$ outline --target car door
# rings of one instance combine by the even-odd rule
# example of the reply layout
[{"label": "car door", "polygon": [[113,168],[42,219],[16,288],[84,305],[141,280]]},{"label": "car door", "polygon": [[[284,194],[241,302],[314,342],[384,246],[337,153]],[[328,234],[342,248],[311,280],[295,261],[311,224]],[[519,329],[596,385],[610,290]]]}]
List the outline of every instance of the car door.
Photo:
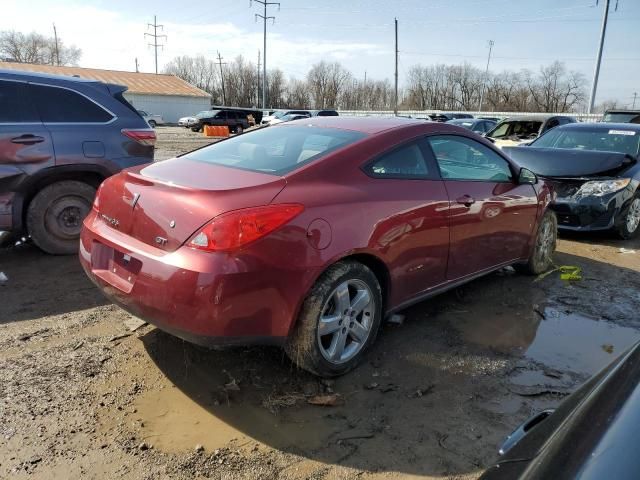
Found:
[{"label": "car door", "polygon": [[427,137],[449,196],[450,206],[450,249],[447,278],[453,280],[525,257],[537,214],[537,195],[532,185],[520,185],[513,180],[518,176],[507,160],[494,150],[471,138],[458,135],[437,135]]},{"label": "car door", "polygon": [[26,82],[0,80],[0,230],[11,228],[13,223],[12,214],[12,199],[17,182],[22,175],[34,173],[38,170],[52,166],[55,160],[52,140],[50,134],[44,127],[33,105],[29,100],[26,93]]},{"label": "car door", "polygon": [[108,132],[105,127],[116,119],[114,114],[83,94],[72,89],[60,86],[29,83],[28,88],[29,95],[36,107],[44,125],[51,135],[55,148],[55,165],[83,164],[93,162],[97,159],[108,157],[114,154],[121,155],[120,145],[111,144],[110,140],[105,140],[112,138],[113,132]]},{"label": "car door", "polygon": [[399,304],[445,281],[449,243],[448,217],[449,201],[443,182],[439,179],[436,166],[423,140],[412,140],[379,156],[364,167],[364,172],[373,179],[367,187],[371,200],[369,207],[378,211],[382,219],[377,223],[369,243],[389,265],[394,284],[392,303]]}]

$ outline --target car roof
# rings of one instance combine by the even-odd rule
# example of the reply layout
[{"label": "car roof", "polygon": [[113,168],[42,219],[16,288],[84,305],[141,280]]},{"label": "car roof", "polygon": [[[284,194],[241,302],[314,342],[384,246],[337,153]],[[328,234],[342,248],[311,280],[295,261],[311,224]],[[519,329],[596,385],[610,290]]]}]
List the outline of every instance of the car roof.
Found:
[{"label": "car roof", "polygon": [[600,130],[625,130],[630,131],[640,132],[640,124],[628,123],[611,123],[605,122],[589,123],[586,122],[582,123],[574,123],[562,125],[556,128],[568,129],[583,130],[595,129]]},{"label": "car roof", "polygon": [[365,117],[331,116],[329,117],[312,117],[307,120],[298,120],[297,126],[302,122],[309,126],[340,129],[356,131],[368,134],[374,134],[382,132],[386,130],[413,125],[430,125],[422,120],[399,117]]},{"label": "car roof", "polygon": [[56,75],[52,74],[6,69],[0,69],[0,78],[7,78],[5,77],[13,78],[24,77],[45,80],[52,80],[73,82],[89,84],[94,83],[101,83],[95,80],[72,76]]}]

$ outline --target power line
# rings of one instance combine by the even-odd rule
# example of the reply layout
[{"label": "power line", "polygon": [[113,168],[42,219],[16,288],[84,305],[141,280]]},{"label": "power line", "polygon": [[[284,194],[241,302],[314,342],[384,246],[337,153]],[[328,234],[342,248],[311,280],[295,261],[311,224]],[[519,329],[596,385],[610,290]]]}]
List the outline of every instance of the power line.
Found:
[{"label": "power line", "polygon": [[267,16],[267,9],[269,5],[278,5],[278,9],[280,9],[280,2],[271,2],[267,0],[250,0],[250,7],[253,1],[264,6],[264,14],[255,14],[255,19],[262,18],[263,20],[263,77],[262,84],[263,88],[262,95],[262,108],[266,110],[266,100],[267,78],[266,64],[267,52],[266,46],[267,32],[267,20],[270,19],[275,23],[275,16]]},{"label": "power line", "polygon": [[162,47],[165,45],[157,43],[159,38],[167,38],[167,36],[163,34],[164,35],[158,35],[157,30],[159,27],[163,31],[163,25],[157,24],[157,18],[154,14],[154,24],[147,24],[147,28],[153,27],[154,33],[152,34],[144,32],[145,37],[148,36],[153,37],[154,43],[148,45],[154,47],[155,53],[155,70],[156,76],[158,73],[158,47]]},{"label": "power line", "polygon": [[226,107],[226,97],[224,79],[222,65],[226,65],[226,62],[222,63],[223,57],[222,59],[221,55],[219,51],[217,52],[218,60],[218,64],[220,69],[221,83],[222,89],[223,103]]}]

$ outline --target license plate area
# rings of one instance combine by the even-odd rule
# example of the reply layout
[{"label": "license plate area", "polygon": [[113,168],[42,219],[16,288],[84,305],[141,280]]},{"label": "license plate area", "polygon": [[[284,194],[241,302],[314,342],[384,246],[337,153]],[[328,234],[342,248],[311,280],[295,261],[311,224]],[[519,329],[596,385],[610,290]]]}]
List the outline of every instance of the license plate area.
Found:
[{"label": "license plate area", "polygon": [[143,263],[130,255],[96,241],[94,241],[92,246],[91,257],[91,267],[94,274],[110,285],[125,293],[130,293],[140,271]]}]

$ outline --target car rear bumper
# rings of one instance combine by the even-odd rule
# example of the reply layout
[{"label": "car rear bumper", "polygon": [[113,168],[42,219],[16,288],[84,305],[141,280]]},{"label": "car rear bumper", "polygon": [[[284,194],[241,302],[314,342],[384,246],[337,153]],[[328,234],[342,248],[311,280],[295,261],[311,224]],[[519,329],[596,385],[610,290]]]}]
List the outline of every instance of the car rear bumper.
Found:
[{"label": "car rear bumper", "polygon": [[147,245],[107,226],[92,212],[85,221],[80,243],[79,258],[86,273],[108,298],[126,310],[163,330],[191,342],[204,345],[237,344],[283,344],[288,334],[300,300],[303,296],[302,289],[303,281],[296,272],[286,271],[269,266],[261,259],[249,256],[205,252],[185,247],[169,252]]}]

